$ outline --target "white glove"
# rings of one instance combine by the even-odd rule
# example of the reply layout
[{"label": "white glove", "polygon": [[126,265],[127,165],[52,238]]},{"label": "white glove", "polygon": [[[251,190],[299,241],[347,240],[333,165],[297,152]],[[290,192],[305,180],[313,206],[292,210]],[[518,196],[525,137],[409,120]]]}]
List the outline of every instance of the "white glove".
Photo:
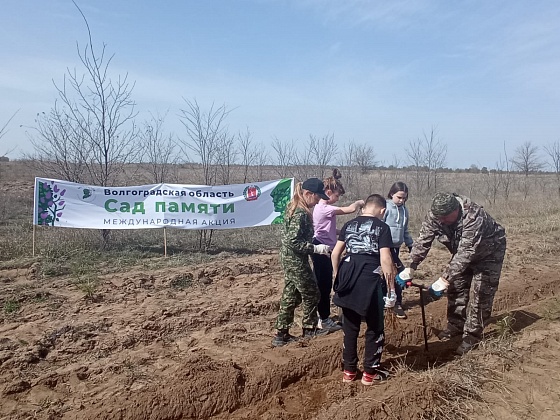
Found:
[{"label": "white glove", "polygon": [[403,280],[407,281],[408,280],[412,280],[415,270],[411,268],[406,268],[401,272],[399,273],[399,277]]},{"label": "white glove", "polygon": [[314,245],[314,253],[321,255],[329,255],[331,251],[330,247],[328,245],[322,244],[317,244],[319,245]]},{"label": "white glove", "polygon": [[384,297],[383,298],[383,299],[385,303],[384,307],[387,308],[394,308],[396,303],[397,295],[396,297],[396,292],[393,290],[392,289],[388,295]]},{"label": "white glove", "polygon": [[446,280],[440,277],[440,278],[429,287],[428,290],[429,295],[436,300],[440,299],[443,295],[446,289],[448,288],[449,284]]},{"label": "white glove", "polygon": [[441,277],[437,280],[437,281],[432,284],[431,287],[435,292],[442,292],[448,289],[449,284],[446,280]]}]

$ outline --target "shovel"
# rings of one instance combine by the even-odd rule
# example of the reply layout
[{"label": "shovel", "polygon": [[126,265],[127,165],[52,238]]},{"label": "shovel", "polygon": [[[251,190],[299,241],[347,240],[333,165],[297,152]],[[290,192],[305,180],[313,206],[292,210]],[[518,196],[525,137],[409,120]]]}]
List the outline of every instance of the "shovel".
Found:
[{"label": "shovel", "polygon": [[407,283],[411,286],[416,287],[419,289],[420,297],[420,302],[422,319],[423,331],[424,340],[425,346],[425,350],[428,351],[428,346],[427,327],[425,315],[425,305],[424,300],[423,291],[426,290],[425,286],[411,282]]}]

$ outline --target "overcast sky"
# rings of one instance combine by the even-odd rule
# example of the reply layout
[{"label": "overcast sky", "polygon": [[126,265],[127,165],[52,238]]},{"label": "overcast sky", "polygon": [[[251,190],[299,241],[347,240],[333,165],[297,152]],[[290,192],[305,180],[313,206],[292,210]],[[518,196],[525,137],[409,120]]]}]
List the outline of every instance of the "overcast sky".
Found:
[{"label": "overcast sky", "polygon": [[[231,132],[249,128],[255,140],[268,144],[274,139],[307,141],[310,134],[320,137],[332,133],[341,146],[350,140],[373,145],[379,161],[391,164],[395,155],[404,164],[407,144],[437,126],[438,139],[448,145],[448,167],[495,166],[505,146],[510,154],[526,140],[541,147],[560,139],[560,1],[507,0],[390,0],[384,1],[370,0],[77,0],[90,23],[95,47],[107,44],[107,52],[115,55],[109,71],[113,77],[127,73],[136,84],[133,93],[140,119],[151,113],[168,113],[167,129],[182,135],[177,115],[185,105],[182,98],[196,99],[204,109],[214,103],[233,109],[227,120]],[[9,155],[12,159],[32,150],[26,134],[34,124],[34,115],[51,110],[57,95],[53,82],[60,83],[68,66],[82,72],[75,47],[87,43],[87,32],[81,16],[70,0],[2,0],[0,19],[0,127],[18,110],[0,144],[0,154],[16,146]]]}]

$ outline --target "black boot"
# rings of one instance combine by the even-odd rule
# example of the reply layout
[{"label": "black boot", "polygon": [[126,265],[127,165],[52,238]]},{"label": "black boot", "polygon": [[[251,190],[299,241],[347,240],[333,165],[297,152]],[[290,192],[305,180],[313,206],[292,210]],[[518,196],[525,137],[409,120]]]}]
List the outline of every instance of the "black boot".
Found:
[{"label": "black boot", "polygon": [[442,341],[448,341],[463,334],[462,329],[458,329],[458,328],[448,324],[446,328],[438,333],[438,339]]},{"label": "black boot", "polygon": [[315,337],[329,334],[331,331],[328,329],[307,328],[306,328],[303,328],[303,332],[302,337],[304,339],[308,339],[313,338]]},{"label": "black boot", "polygon": [[476,338],[469,335],[463,337],[463,341],[457,349],[455,353],[461,356],[467,353],[477,347],[480,341],[480,340]]},{"label": "black boot", "polygon": [[280,347],[290,343],[298,340],[298,338],[291,335],[289,333],[287,329],[281,329],[283,330],[278,330],[276,335],[275,336],[272,341],[272,346],[275,347]]}]

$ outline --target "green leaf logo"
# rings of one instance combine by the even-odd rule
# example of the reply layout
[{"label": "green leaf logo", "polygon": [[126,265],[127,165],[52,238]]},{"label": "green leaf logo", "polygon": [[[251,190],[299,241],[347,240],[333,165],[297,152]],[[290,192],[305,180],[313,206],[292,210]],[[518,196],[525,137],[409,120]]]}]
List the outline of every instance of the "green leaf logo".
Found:
[{"label": "green leaf logo", "polygon": [[287,205],[291,199],[291,187],[292,179],[282,179],[277,185],[271,192],[270,194],[273,200],[274,206],[274,210],[281,213],[270,224],[283,224],[284,216]]}]

